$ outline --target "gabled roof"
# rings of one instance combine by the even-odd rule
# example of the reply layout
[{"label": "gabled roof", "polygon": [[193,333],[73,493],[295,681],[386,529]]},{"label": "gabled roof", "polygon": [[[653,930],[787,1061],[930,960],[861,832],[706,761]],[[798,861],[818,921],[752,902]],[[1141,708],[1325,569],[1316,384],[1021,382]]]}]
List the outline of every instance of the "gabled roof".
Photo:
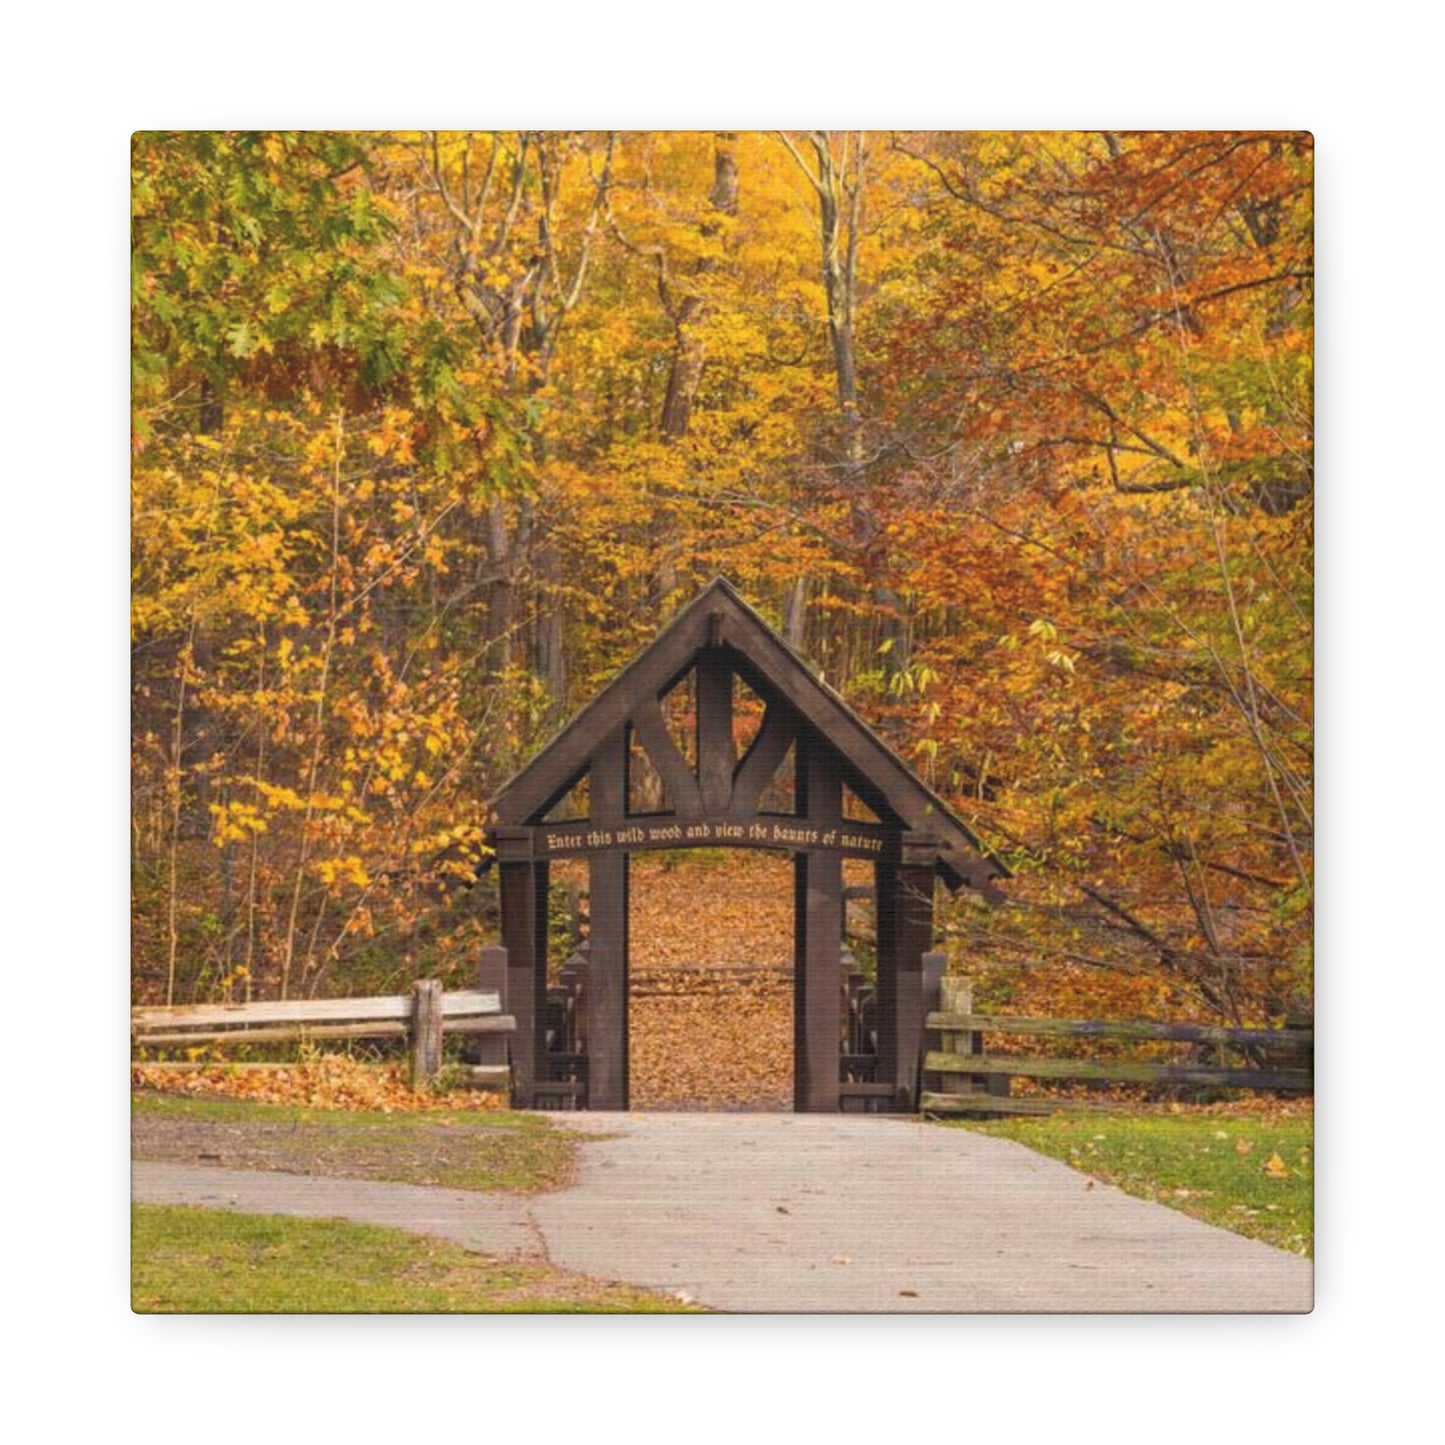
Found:
[{"label": "gabled roof", "polygon": [[867,803],[915,842],[936,846],[936,867],[952,888],[962,884],[987,890],[994,879],[1009,876],[1009,870],[987,850],[950,808],[890,748],[725,579],[716,578],[494,797],[494,810],[499,824],[517,826],[537,824],[571,787],[593,757],[640,708],[668,690],[707,650],[726,649],[731,666],[766,701],[780,700],[811,733],[814,741],[834,753],[846,781]]}]

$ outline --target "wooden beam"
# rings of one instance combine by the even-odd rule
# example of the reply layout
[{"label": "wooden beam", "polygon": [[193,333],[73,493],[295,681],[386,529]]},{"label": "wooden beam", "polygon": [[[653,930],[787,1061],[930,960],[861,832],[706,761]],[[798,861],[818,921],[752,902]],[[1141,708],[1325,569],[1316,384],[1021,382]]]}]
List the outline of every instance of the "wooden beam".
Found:
[{"label": "wooden beam", "polygon": [[494,799],[494,808],[502,823],[534,822],[563,781],[587,765],[600,740],[622,725],[641,704],[656,697],[706,643],[709,625],[705,609],[695,602],[575,717]]},{"label": "wooden beam", "polygon": [[288,1042],[304,1039],[317,1041],[364,1038],[407,1038],[410,1033],[410,1023],[405,1020],[376,1020],[356,1023],[309,1025],[301,1022],[253,1027],[238,1027],[222,1029],[204,1028],[170,1032],[162,1030],[132,1032],[132,1048],[183,1048],[205,1043],[231,1043],[242,1044]]},{"label": "wooden beam", "polygon": [[993,878],[1009,876],[1002,862],[982,854],[979,842],[943,801],[917,778],[830,687],[814,676],[808,666],[726,582],[715,581],[509,783],[493,802],[502,825],[536,822],[588,761],[598,741],[678,678],[704,649],[724,639],[736,669],[770,705],[780,700],[827,737],[840,754],[849,783],[882,817],[885,809],[914,828],[929,828],[941,835],[940,867],[952,878],[986,890]]},{"label": "wooden beam", "polygon": [[[588,1106],[594,1109],[625,1110],[628,1105],[628,914],[629,870],[626,852],[595,853],[588,858],[590,922],[587,987]],[[599,751],[593,762],[592,803],[594,825],[615,828],[625,815],[627,754],[625,729],[619,728]]]},{"label": "wooden beam", "polygon": [[934,869],[915,860],[905,861],[904,854],[913,850],[889,850],[876,866],[878,974],[879,1079],[891,1081],[911,1101],[918,1095],[919,1063],[923,1045],[923,958],[932,948]]},{"label": "wooden beam", "polygon": [[590,944],[588,951],[588,1106],[593,1109],[624,1110],[628,1107],[628,1067],[629,1045],[627,977],[628,923],[628,856],[625,852],[592,856],[589,860]]},{"label": "wooden beam", "polygon": [[[240,1025],[289,1022],[306,1023],[344,1022],[391,1019],[404,1021],[410,1019],[413,1005],[410,995],[394,995],[357,998],[261,1001],[249,1003],[136,1007],[131,1012],[132,1028]],[[499,990],[454,991],[443,996],[443,1013],[448,1017],[502,1012],[501,994]]]},{"label": "wooden beam", "polygon": [[995,1074],[1044,1079],[1074,1079],[1124,1083],[1175,1084],[1279,1090],[1313,1091],[1313,1072],[1306,1070],[1259,1070],[1197,1065],[1151,1064],[1057,1058],[1031,1058],[1009,1055],[959,1055],[932,1050],[925,1055],[924,1070],[928,1073]]},{"label": "wooden beam", "polygon": [[733,672],[728,651],[721,647],[710,646],[699,657],[697,667],[697,726],[696,739],[701,808],[707,815],[722,815],[728,807],[732,791],[735,760],[733,738]]},{"label": "wooden beam", "polygon": [[[655,697],[640,704],[632,713],[630,720],[647,753],[672,796],[674,813],[681,818],[695,818],[701,816],[703,808],[698,780],[674,741],[663,718],[659,701]],[[594,804],[594,821],[599,821],[596,811]]]},{"label": "wooden beam", "polygon": [[[762,680],[760,691],[781,696],[794,710],[825,735],[842,756],[851,772],[872,785],[864,787],[912,827],[946,831],[961,845],[964,853],[955,864],[973,886],[981,887],[991,878],[1009,876],[1003,865],[983,853],[979,842],[953,812],[907,768],[837,693],[816,677],[759,615],[729,588],[726,593],[730,643],[745,657]],[[876,811],[879,803],[858,789]]]},{"label": "wooden beam", "polygon": [[510,1010],[518,1024],[512,1041],[511,1056],[515,1085],[514,1098],[519,1107],[530,1107],[532,1085],[537,1082],[545,1052],[545,1008],[548,866],[529,861],[505,861],[498,864],[503,946],[507,953],[507,994]]},{"label": "wooden beam", "polygon": [[[837,1113],[840,1103],[841,1010],[841,957],[843,918],[842,860],[838,854],[802,852],[795,855],[795,1109],[800,1112]],[[809,827],[826,827],[837,823],[841,807],[841,781],[832,752],[816,746],[807,748],[799,746],[800,795],[807,809],[806,817]]]},{"label": "wooden beam", "polygon": [[789,709],[781,703],[770,701],[766,706],[762,723],[746,754],[738,765],[733,780],[729,813],[736,817],[750,817],[754,812],[762,793],[779,768],[795,738],[795,721]]},{"label": "wooden beam", "polygon": [[[314,1041],[366,1038],[406,1038],[412,1032],[408,1021],[376,1020],[356,1023],[311,1025],[301,1022],[285,1024],[219,1029],[202,1028],[173,1032],[135,1031],[132,1036],[132,1047],[153,1048],[187,1047],[201,1043],[246,1044],[294,1041],[301,1039]],[[505,1053],[507,1035],[516,1031],[516,1021],[511,1015],[489,1015],[484,1017],[443,1018],[444,1032],[492,1037]]]},{"label": "wooden beam", "polygon": [[1097,1020],[1038,1019],[1024,1017],[937,1012],[927,1015],[926,1025],[929,1029],[986,1031],[1018,1035],[1129,1039],[1298,1048],[1313,1048],[1313,1030],[1253,1029],[1161,1022]]},{"label": "wooden beam", "polygon": [[437,979],[418,979],[413,986],[413,1014],[411,1026],[411,1085],[414,1090],[429,1089],[435,1082],[441,1067],[443,1035],[442,1030],[443,1022],[441,1005],[442,985]]},{"label": "wooden beam", "polygon": [[920,1113],[941,1116],[982,1114],[992,1115],[1046,1116],[1055,1113],[1082,1114],[1123,1112],[1130,1113],[1140,1111],[1137,1103],[1117,1103],[1112,1101],[1058,1100],[1029,1097],[1011,1097],[982,1094],[959,1095],[924,1092],[920,1100]]}]

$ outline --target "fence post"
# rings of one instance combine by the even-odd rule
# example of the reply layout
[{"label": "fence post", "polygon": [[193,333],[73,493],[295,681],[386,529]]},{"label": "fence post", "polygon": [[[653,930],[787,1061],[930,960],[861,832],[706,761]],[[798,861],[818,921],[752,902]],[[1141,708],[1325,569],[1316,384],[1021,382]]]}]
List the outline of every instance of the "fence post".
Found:
[{"label": "fence post", "polygon": [[443,1023],[442,1002],[442,986],[438,980],[422,979],[413,984],[413,1012],[411,1030],[411,1082],[413,1089],[427,1088],[433,1084],[441,1068]]},{"label": "fence post", "polygon": [[[957,975],[944,975],[940,981],[940,1012],[955,1014],[970,1014],[972,1010],[972,979]],[[967,1056],[974,1054],[974,1036],[972,1030],[941,1032],[942,1051],[953,1054]],[[949,1094],[968,1094],[976,1092],[972,1076],[950,1073],[941,1075],[941,1092]]]},{"label": "fence post", "polygon": [[[480,955],[478,986],[481,991],[498,993],[501,1013],[507,1013],[507,949],[496,945],[483,948]],[[480,1066],[505,1067],[509,1062],[509,1037],[499,1033],[475,1035],[468,1053],[469,1062]]]},{"label": "fence post", "polygon": [[922,1006],[925,1014],[941,1009],[941,984],[947,968],[947,955],[942,952],[926,952],[922,957]]}]

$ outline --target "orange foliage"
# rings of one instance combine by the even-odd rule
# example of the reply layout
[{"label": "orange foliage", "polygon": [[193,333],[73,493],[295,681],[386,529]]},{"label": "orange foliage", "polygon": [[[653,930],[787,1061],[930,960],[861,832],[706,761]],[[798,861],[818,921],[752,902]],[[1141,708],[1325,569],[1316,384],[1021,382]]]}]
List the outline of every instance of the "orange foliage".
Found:
[{"label": "orange foliage", "polygon": [[135,143],[134,848],[136,993],[150,999],[389,990],[421,972],[462,979],[494,924],[472,879],[489,794],[712,573],[728,574],[1018,872],[1003,910],[953,904],[941,916],[959,958],[1040,1009],[1277,1019],[1310,1010],[1312,889],[1312,156],[1308,136],[1271,133],[490,133],[138,136]]}]

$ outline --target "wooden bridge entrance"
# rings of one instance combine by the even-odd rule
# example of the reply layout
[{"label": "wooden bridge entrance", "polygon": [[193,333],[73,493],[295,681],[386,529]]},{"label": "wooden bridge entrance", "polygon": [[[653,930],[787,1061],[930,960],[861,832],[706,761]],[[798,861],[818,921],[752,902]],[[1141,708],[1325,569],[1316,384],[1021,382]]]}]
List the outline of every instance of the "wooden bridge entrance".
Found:
[{"label": "wooden bridge entrance", "polygon": [[[794,1103],[797,1111],[836,1112],[846,1097],[871,1097],[898,1109],[916,1107],[924,1025],[923,958],[932,945],[934,879],[987,891],[1008,872],[949,809],[723,579],[711,584],[498,794],[488,837],[499,872],[508,1005],[518,1025],[512,1043],[514,1099],[526,1108],[549,1091],[547,957],[549,864],[562,857],[585,856],[590,878],[590,922],[585,985],[585,1086],[578,1101],[597,1109],[627,1109],[628,857],[638,851],[695,847],[786,849],[793,857],[795,1030]],[[865,858],[872,866],[876,904],[877,966],[873,1078],[860,1084],[843,1051],[843,859]]]}]

